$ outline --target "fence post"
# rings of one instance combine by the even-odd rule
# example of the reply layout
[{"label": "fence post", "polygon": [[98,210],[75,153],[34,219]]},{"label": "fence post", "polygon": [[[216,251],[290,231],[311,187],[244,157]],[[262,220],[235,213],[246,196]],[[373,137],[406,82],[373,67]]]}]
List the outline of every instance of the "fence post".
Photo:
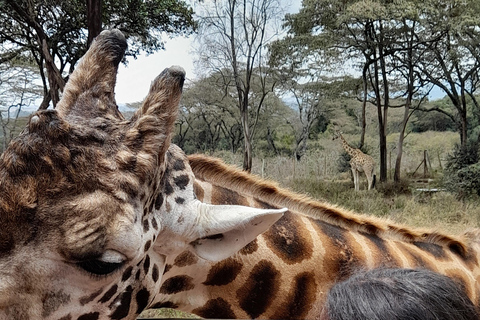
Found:
[{"label": "fence post", "polygon": [[428,174],[428,170],[427,155],[427,150],[424,150],[424,156],[423,160],[424,166],[424,178],[426,178]]}]

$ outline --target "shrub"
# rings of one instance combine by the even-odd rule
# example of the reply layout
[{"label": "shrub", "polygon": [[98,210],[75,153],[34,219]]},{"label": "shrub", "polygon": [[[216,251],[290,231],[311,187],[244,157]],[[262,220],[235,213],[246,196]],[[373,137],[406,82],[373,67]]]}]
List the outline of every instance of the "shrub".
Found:
[{"label": "shrub", "polygon": [[459,198],[463,198],[470,197],[474,195],[480,195],[480,169],[478,147],[478,141],[470,141],[464,146],[456,145],[452,155],[450,155],[447,162],[444,179],[444,184],[447,189],[448,190],[456,193]]},{"label": "shrub", "polygon": [[408,180],[402,180],[398,182],[390,181],[389,181],[381,183],[378,183],[376,187],[377,191],[387,197],[401,195],[410,195],[411,193],[410,184]]},{"label": "shrub", "polygon": [[446,184],[447,189],[456,193],[458,197],[462,199],[467,198],[474,196],[480,196],[480,163],[476,163],[465,167],[455,172],[451,173],[447,176],[445,186]]}]

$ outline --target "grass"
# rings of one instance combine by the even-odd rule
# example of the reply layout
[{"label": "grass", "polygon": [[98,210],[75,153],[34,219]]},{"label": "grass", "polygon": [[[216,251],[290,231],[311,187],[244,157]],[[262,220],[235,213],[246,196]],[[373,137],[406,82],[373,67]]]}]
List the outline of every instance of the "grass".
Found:
[{"label": "grass", "polygon": [[300,193],[307,194],[315,198],[326,201],[357,212],[387,218],[399,223],[414,227],[431,228],[454,234],[458,234],[469,228],[480,228],[480,207],[477,200],[458,200],[455,195],[447,192],[441,192],[429,193],[416,191],[413,187],[411,192],[386,196],[377,190],[361,190],[357,192],[353,192],[353,183],[349,181],[317,181],[305,179],[292,179],[287,185],[290,189]]},{"label": "grass", "polygon": [[156,309],[146,310],[136,319],[156,319],[175,318],[188,319],[201,318],[197,316],[192,314],[167,308],[162,308],[164,309]]}]

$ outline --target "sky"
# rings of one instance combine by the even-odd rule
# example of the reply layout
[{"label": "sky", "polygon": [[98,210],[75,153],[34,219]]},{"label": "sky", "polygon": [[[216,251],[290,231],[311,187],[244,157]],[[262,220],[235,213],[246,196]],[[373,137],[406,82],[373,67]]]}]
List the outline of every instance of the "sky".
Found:
[{"label": "sky", "polygon": [[[117,82],[115,91],[117,104],[122,105],[129,103],[142,101],[146,96],[150,87],[151,82],[165,69],[173,65],[179,65],[185,69],[187,81],[195,79],[194,58],[192,47],[193,41],[193,36],[188,38],[184,37],[179,37],[165,40],[165,49],[147,56],[141,54],[136,60],[129,56],[128,65],[120,64],[117,78]],[[428,95],[430,100],[442,98],[445,94],[442,90],[437,87]],[[297,0],[289,11],[298,10],[301,3]]]},{"label": "sky", "polygon": [[[120,64],[117,77],[116,91],[116,100],[117,104],[122,104],[142,101],[147,95],[151,83],[160,72],[173,65],[178,65],[184,68],[186,72],[186,82],[195,78],[194,66],[193,43],[194,35],[188,38],[184,37],[178,37],[165,40],[165,50],[162,50],[148,56],[141,55],[135,60],[131,57],[128,58],[128,65]],[[291,13],[295,13],[299,11],[301,6],[301,0],[280,0],[286,12]]]},{"label": "sky", "polygon": [[147,56],[141,55],[136,59],[129,57],[127,65],[120,64],[117,76],[117,82],[115,90],[117,103],[122,104],[142,101],[147,94],[151,83],[164,69],[174,65],[179,65],[185,69],[187,81],[194,78],[193,56],[191,53],[193,38],[178,37],[176,38],[165,40],[165,49]]}]

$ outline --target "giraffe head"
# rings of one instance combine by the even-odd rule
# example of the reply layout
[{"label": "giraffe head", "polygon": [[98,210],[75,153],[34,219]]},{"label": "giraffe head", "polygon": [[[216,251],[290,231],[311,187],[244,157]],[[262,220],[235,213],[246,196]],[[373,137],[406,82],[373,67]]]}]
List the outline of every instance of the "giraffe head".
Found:
[{"label": "giraffe head", "polygon": [[222,259],[240,249],[281,217],[283,210],[261,210],[229,206],[213,207],[199,203],[193,191],[194,177],[182,151],[170,143],[185,74],[179,66],[166,69],[154,80],[147,98],[131,120],[125,120],[116,107],[114,92],[117,68],[126,48],[126,41],[120,31],[102,31],[70,77],[56,110],[39,111],[32,116],[22,134],[11,143],[0,159],[0,319],[134,319],[154,298],[159,289],[167,255],[190,247],[202,257],[208,259]]},{"label": "giraffe head", "polygon": [[333,133],[332,140],[336,140],[341,138],[342,134],[342,132],[337,129],[335,129]]}]

